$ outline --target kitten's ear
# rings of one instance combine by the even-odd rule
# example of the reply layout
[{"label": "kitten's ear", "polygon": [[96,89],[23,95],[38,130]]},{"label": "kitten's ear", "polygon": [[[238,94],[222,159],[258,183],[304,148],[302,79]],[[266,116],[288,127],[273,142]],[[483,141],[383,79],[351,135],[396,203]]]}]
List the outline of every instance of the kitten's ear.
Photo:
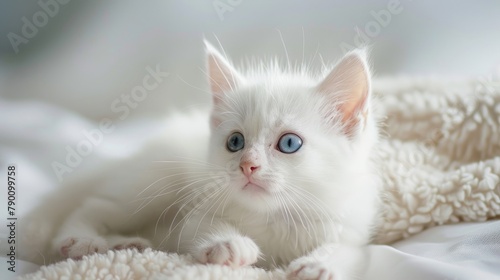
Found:
[{"label": "kitten's ear", "polygon": [[366,50],[356,50],[347,54],[334,68],[318,86],[317,91],[323,94],[327,95],[327,100],[331,101],[332,109],[341,113],[341,120],[346,133],[352,135],[366,120],[368,112],[368,104],[370,96],[371,86],[371,82],[370,73],[366,58]]},{"label": "kitten's ear", "polygon": [[204,41],[206,49],[207,61],[207,69],[209,78],[210,88],[213,95],[214,101],[216,103],[220,100],[225,92],[233,90],[241,84],[242,80],[241,76],[233,67],[211,44],[206,41]]}]

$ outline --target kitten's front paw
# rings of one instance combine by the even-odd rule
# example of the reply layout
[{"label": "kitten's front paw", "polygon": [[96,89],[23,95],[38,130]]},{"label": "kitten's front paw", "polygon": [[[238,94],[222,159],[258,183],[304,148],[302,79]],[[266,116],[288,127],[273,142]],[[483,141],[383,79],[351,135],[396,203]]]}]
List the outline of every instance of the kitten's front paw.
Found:
[{"label": "kitten's front paw", "polygon": [[203,244],[198,248],[194,254],[194,257],[200,262],[205,264],[207,263],[225,265],[236,267],[251,265],[257,262],[260,252],[258,247],[252,239],[242,236],[236,236],[226,240],[214,240]]},{"label": "kitten's front paw", "polygon": [[290,280],[338,280],[342,279],[340,273],[329,264],[315,260],[311,258],[307,257],[303,257],[294,261],[288,266],[287,273],[287,279]]},{"label": "kitten's front paw", "polygon": [[59,247],[60,254],[65,258],[80,259],[84,256],[95,253],[105,253],[108,249],[108,245],[106,241],[102,238],[98,237],[91,238],[77,237],[69,237],[62,241]]}]

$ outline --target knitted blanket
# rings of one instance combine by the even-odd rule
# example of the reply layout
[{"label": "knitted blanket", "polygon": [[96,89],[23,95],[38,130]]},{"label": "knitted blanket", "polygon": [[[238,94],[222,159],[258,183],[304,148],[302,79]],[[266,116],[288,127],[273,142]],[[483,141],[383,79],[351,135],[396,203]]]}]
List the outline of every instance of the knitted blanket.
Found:
[{"label": "knitted blanket", "polygon": [[[479,222],[500,216],[500,81],[495,77],[456,81],[444,81],[437,79],[379,79],[374,82],[374,92],[380,99],[379,113],[386,117],[383,122],[383,139],[377,150],[381,165],[380,170],[384,185],[383,198],[383,223],[373,242],[387,244],[408,237],[432,226],[467,221]],[[68,260],[44,267],[34,274],[26,275],[21,279],[54,279],[68,277],[89,279],[285,279],[285,274],[281,268],[270,271],[252,267],[233,269],[222,266],[196,264],[191,257],[147,249],[142,253],[134,250],[110,251],[105,254],[86,256],[81,261]]]}]

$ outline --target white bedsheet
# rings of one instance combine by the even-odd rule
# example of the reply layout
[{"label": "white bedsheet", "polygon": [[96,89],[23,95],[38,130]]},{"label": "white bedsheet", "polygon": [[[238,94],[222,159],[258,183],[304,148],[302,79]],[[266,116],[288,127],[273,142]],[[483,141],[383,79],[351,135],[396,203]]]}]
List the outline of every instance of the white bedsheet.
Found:
[{"label": "white bedsheet", "polygon": [[[500,279],[500,220],[481,223],[449,225],[432,228],[408,239],[389,246],[383,245],[373,245],[369,246],[370,261],[363,279],[385,280],[416,279]],[[18,214],[19,218],[38,203],[40,196],[58,186],[59,182],[51,166],[52,161],[64,159],[66,145],[80,141],[79,130],[93,128],[94,124],[68,111],[41,103],[9,102],[0,99],[0,176],[3,186],[6,181],[6,166],[14,162],[18,168]],[[140,129],[147,132],[155,128],[154,122],[149,125],[139,121],[135,121],[119,126],[117,131],[107,137],[103,143],[96,148],[92,157],[107,157],[114,156],[128,149],[134,149],[141,145],[141,138],[128,138],[126,149],[114,146],[114,152],[108,153],[103,152],[113,141]],[[5,256],[1,255],[0,279],[9,279],[35,270],[38,266],[18,260],[15,273],[8,272]],[[6,191],[3,187],[0,196],[0,218],[6,223]],[[0,225],[1,242],[5,245],[6,227]],[[81,169],[86,168],[83,163]]]},{"label": "white bedsheet", "polygon": [[471,279],[500,279],[500,221],[489,221],[491,222],[448,225],[432,228],[405,240],[396,243],[391,246],[373,245],[369,249],[371,257],[370,264],[364,279],[378,280],[383,279],[404,279],[409,280],[432,279],[452,280]]}]

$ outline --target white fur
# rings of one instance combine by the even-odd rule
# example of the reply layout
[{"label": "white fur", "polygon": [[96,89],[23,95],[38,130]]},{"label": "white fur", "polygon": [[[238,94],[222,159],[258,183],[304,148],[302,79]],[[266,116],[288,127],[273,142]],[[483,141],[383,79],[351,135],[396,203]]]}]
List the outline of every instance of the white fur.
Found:
[{"label": "white fur", "polygon": [[[209,63],[209,74],[215,90],[226,89],[215,94],[208,162],[219,168],[220,175],[214,176],[215,185],[196,184],[192,190],[195,202],[192,208],[183,212],[185,217],[173,235],[170,250],[178,250],[183,253],[189,252],[203,263],[225,263],[238,266],[233,259],[243,259],[242,263],[267,267],[291,263],[289,276],[301,279],[319,279],[323,277],[349,277],[356,273],[356,267],[361,267],[363,245],[369,242],[378,208],[378,195],[379,187],[370,152],[377,139],[377,129],[374,118],[369,114],[360,118],[358,127],[352,135],[347,135],[340,111],[336,108],[350,100],[337,91],[334,99],[316,92],[320,80],[300,72],[281,72],[277,69],[250,71],[244,75],[233,73],[228,63],[210,47],[208,56],[215,56],[215,67]],[[242,161],[249,158],[259,164],[259,168],[252,178],[269,193],[259,193],[243,190],[247,180],[240,168]],[[290,132],[297,133],[303,140],[303,147],[295,154],[284,154],[276,149],[277,142],[281,135]],[[240,131],[245,137],[245,149],[231,154],[226,148],[227,137],[234,131]],[[250,237],[254,243],[246,242],[247,246],[231,247],[232,242],[240,243],[241,237]],[[261,258],[257,261],[254,257],[256,247],[260,249]],[[364,64],[362,53],[348,54],[358,56]],[[370,102],[367,100],[365,109],[369,111]],[[220,250],[221,243],[226,244],[225,250]]]}]

